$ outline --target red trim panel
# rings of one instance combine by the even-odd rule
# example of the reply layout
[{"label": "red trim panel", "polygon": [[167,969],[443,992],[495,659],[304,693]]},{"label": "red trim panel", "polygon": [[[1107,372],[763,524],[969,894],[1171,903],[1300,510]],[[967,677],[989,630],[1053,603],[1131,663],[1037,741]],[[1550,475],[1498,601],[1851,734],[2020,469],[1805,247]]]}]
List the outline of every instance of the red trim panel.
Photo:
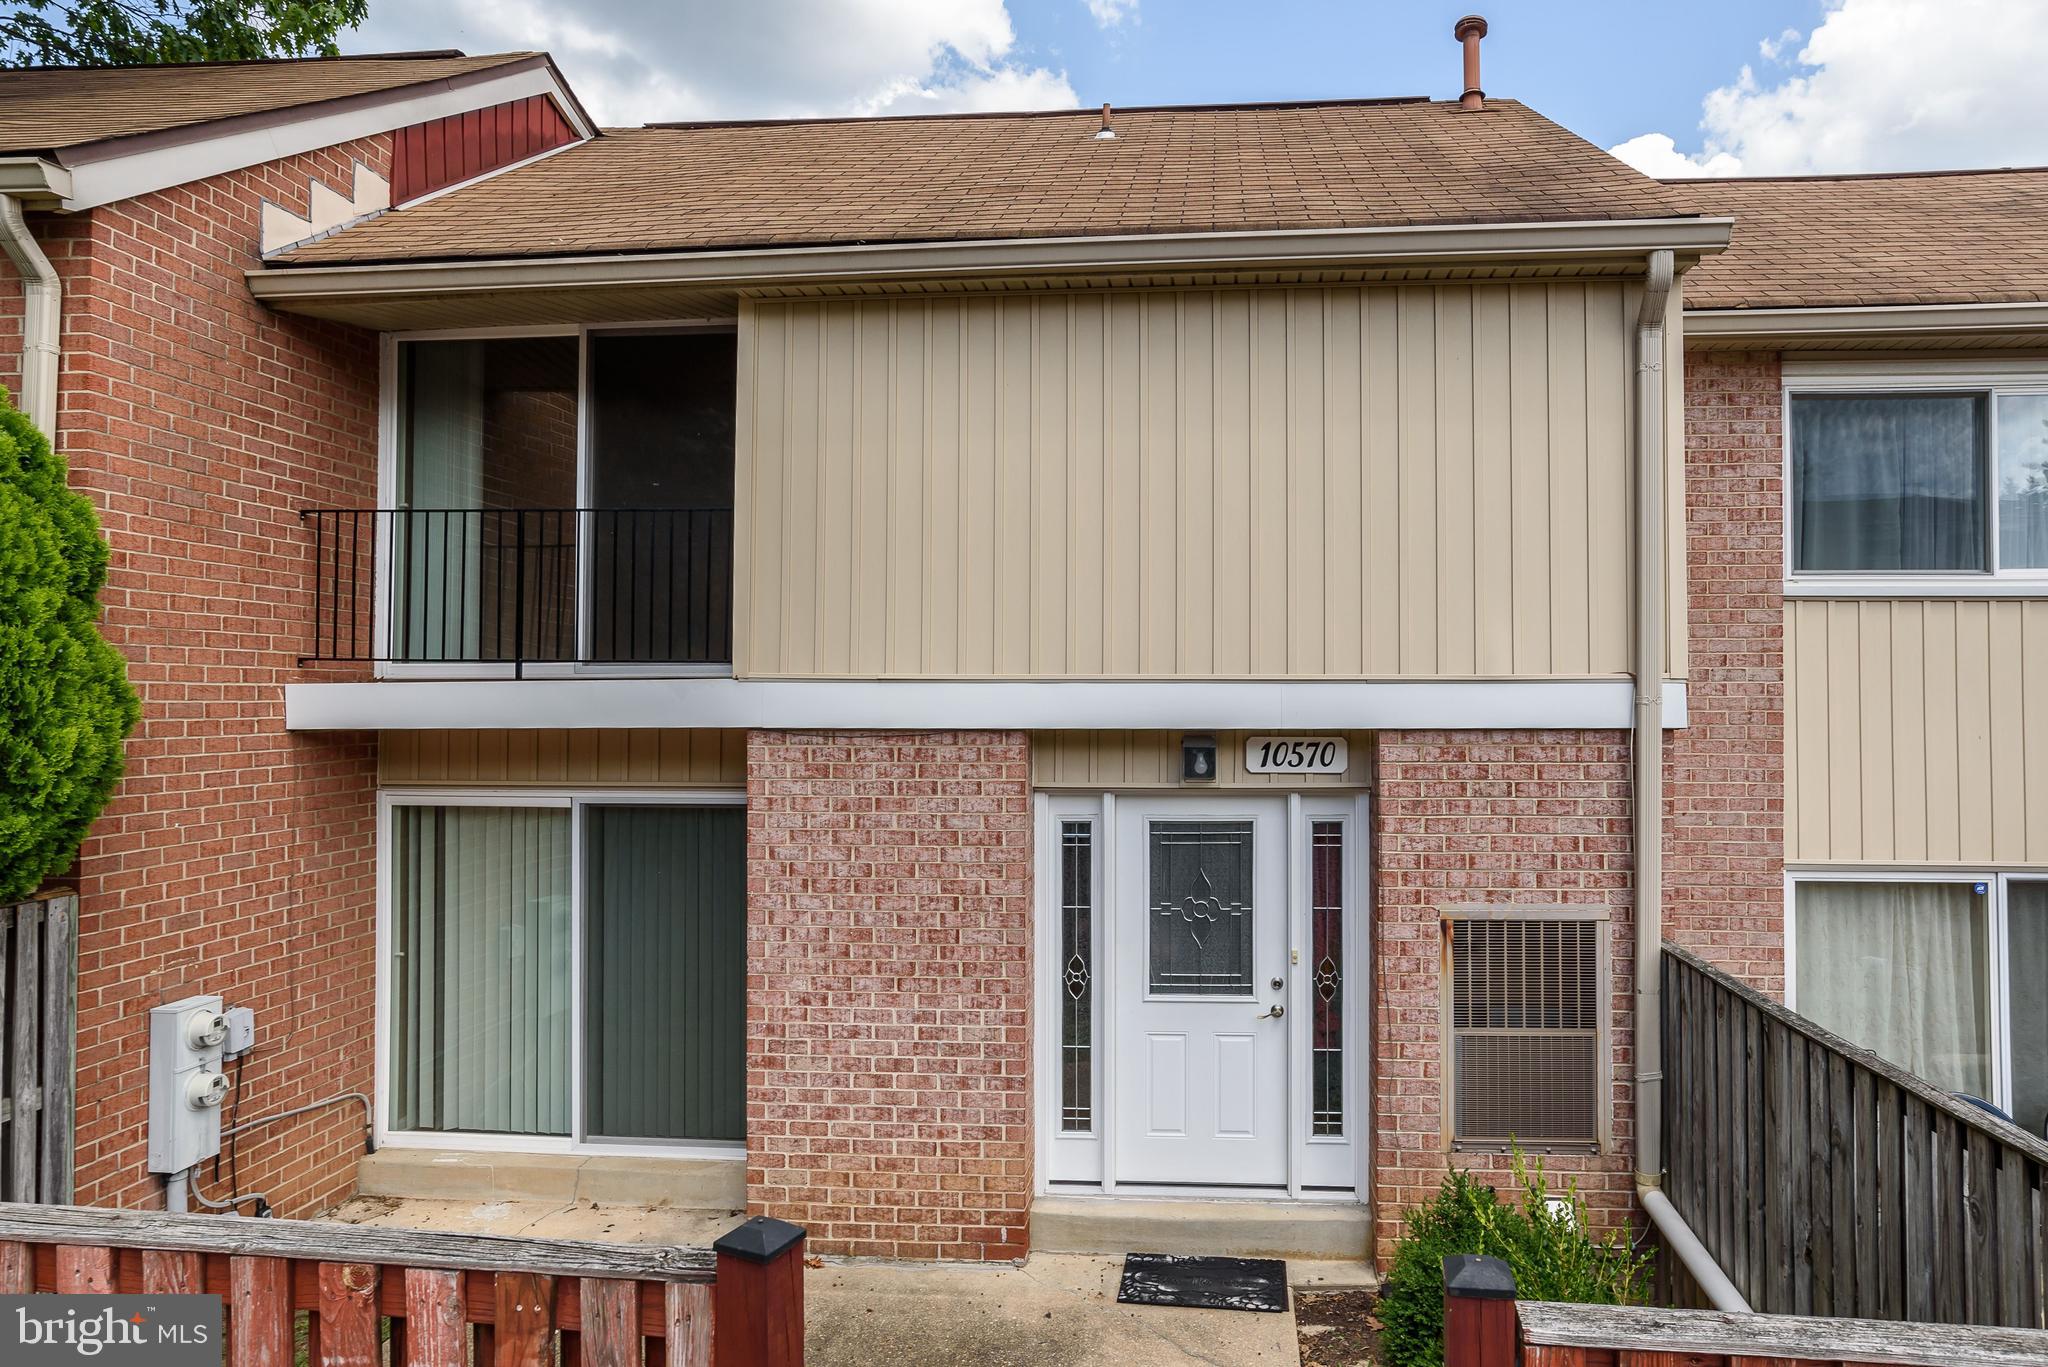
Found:
[{"label": "red trim panel", "polygon": [[394,207],[577,140],[577,133],[548,95],[534,96],[406,127],[394,133],[392,200]]}]

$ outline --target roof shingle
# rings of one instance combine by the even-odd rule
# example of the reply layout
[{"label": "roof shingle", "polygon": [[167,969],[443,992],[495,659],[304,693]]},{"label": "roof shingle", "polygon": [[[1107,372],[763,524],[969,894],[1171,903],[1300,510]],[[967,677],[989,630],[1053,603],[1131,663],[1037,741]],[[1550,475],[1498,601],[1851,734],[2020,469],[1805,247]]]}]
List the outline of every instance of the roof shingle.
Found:
[{"label": "roof shingle", "polygon": [[50,152],[110,139],[163,131],[447,79],[539,57],[535,52],[470,56],[433,54],[100,68],[36,68],[0,70],[0,153]]},{"label": "roof shingle", "polygon": [[1484,111],[1463,112],[1453,103],[1406,100],[1117,111],[1114,140],[1098,140],[1096,112],[662,126],[621,130],[435,200],[381,216],[280,257],[288,265],[547,255],[584,255],[808,245],[1669,217],[1692,213],[1682,197],[1516,102],[1491,100]]},{"label": "roof shingle", "polygon": [[1837,177],[1671,182],[1671,187],[1702,213],[1735,217],[1732,244],[1725,252],[1705,259],[1685,277],[1686,307],[1706,310],[1781,307],[1853,307],[2048,301],[2048,168]]}]

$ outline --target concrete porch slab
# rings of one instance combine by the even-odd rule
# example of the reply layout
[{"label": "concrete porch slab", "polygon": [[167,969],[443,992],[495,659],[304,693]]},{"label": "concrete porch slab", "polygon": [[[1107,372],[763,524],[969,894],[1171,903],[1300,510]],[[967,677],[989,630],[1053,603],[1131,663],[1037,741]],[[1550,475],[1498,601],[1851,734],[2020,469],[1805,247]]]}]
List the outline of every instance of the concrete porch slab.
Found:
[{"label": "concrete porch slab", "polygon": [[1031,1246],[1035,1252],[1109,1255],[1133,1252],[1246,1256],[1361,1263],[1368,1259],[1373,1242],[1370,1210],[1356,1203],[1245,1199],[1175,1200],[1105,1196],[1048,1196],[1035,1199],[1030,1210]]},{"label": "concrete porch slab", "polygon": [[743,1221],[742,1210],[713,1211],[687,1208],[518,1201],[445,1200],[357,1195],[321,1218],[347,1223],[392,1228],[600,1242],[706,1246]]},{"label": "concrete porch slab", "polygon": [[721,1211],[742,1209],[745,1201],[744,1158],[737,1153],[730,1159],[660,1158],[599,1155],[484,1153],[437,1149],[387,1147],[363,1158],[358,1169],[358,1193],[363,1196],[432,1201],[581,1203]]}]

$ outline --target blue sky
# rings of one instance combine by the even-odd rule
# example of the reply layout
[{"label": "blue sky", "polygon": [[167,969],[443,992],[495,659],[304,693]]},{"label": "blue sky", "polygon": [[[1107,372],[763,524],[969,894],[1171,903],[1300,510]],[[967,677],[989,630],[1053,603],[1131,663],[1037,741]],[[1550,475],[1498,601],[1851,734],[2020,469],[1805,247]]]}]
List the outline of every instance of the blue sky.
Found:
[{"label": "blue sky", "polygon": [[[344,44],[350,52],[457,46],[472,52],[548,48],[601,121],[872,114],[1400,95],[1456,96],[1461,68],[1451,25],[1475,0],[1269,0],[1264,5],[1218,0],[576,0],[371,0],[371,20]],[[2048,0],[1486,0],[1485,87],[1523,101],[1652,174],[1779,174],[2048,164]]]}]

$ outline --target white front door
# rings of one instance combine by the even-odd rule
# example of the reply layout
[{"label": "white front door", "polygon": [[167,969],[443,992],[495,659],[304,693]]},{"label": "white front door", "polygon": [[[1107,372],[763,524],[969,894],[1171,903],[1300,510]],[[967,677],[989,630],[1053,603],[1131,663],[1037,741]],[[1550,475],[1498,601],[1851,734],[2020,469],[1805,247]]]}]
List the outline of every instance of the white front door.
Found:
[{"label": "white front door", "polygon": [[1131,797],[1118,804],[1114,1040],[1118,1096],[1113,1107],[1115,1181],[1283,1188],[1288,1180],[1287,867],[1285,798],[1220,797]]}]

